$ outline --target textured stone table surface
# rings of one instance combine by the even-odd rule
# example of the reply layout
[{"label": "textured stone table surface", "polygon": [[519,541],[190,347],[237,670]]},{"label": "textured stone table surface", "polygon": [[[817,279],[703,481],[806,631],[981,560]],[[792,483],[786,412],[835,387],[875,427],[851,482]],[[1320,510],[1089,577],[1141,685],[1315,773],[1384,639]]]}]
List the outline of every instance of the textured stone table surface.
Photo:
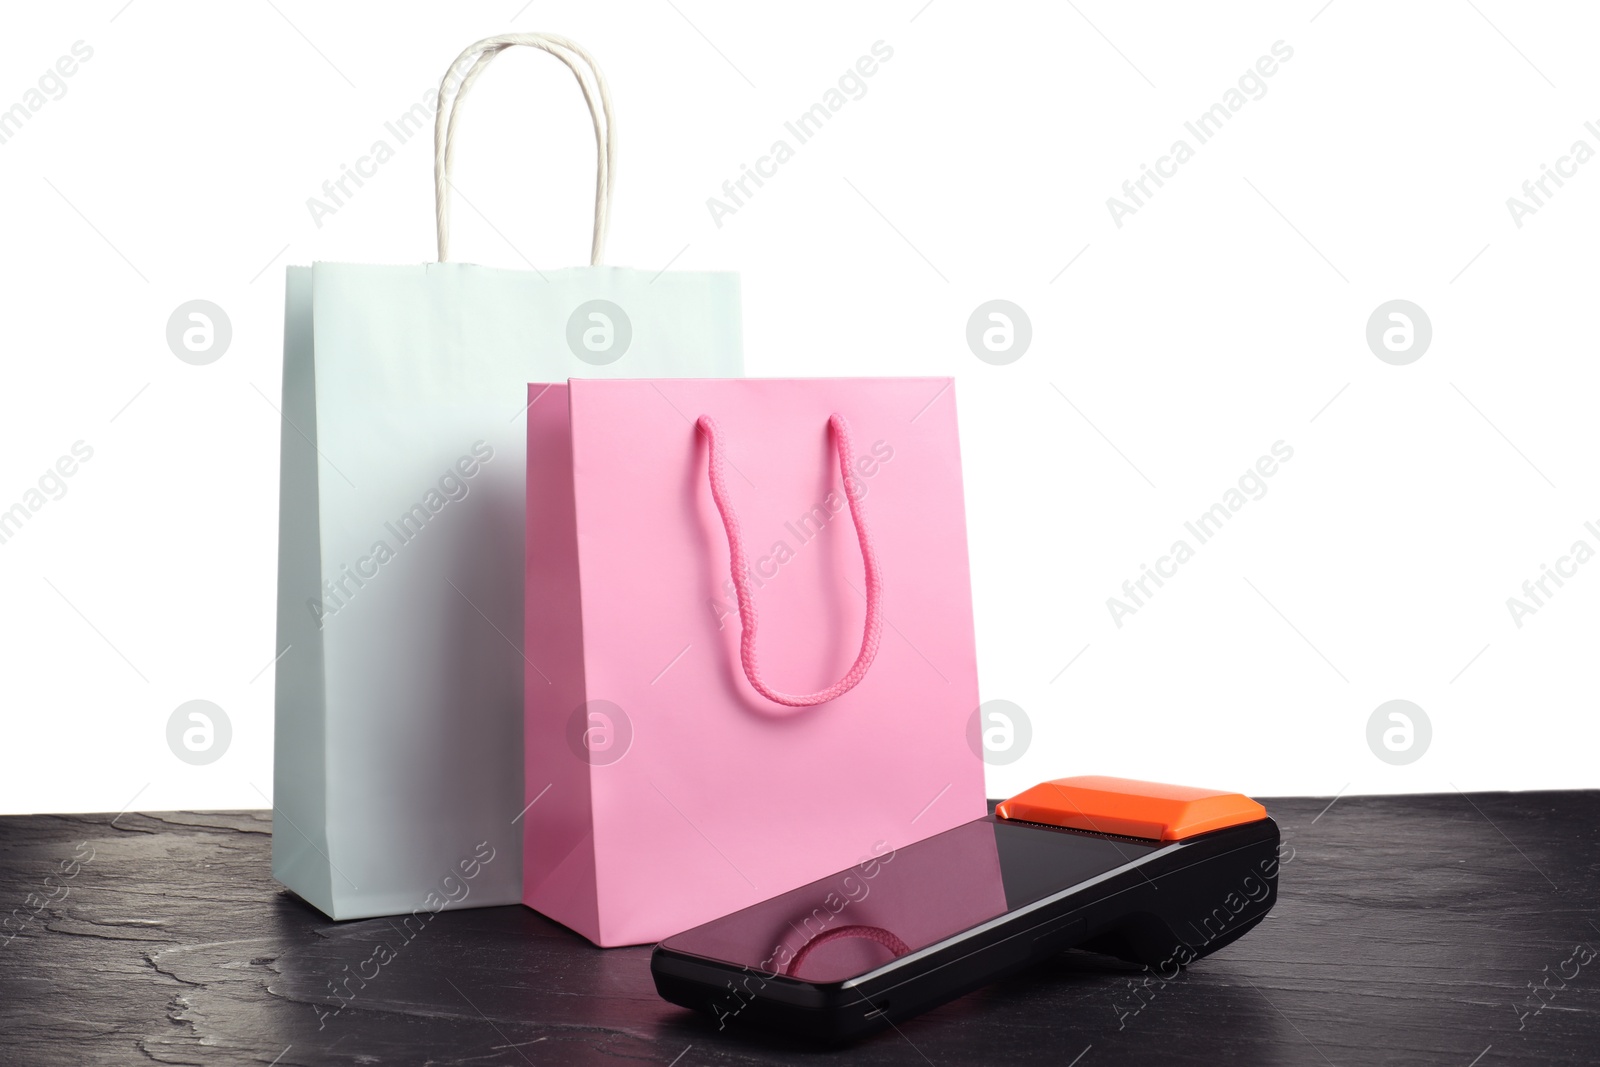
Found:
[{"label": "textured stone table surface", "polygon": [[[11,1064],[636,1064],[1038,1064],[1042,1065],[1389,1064],[1600,1064],[1600,792],[1535,793],[1267,800],[1291,849],[1274,915],[1249,935],[1169,982],[1146,981],[1135,967],[1076,951],[846,1049],[818,1050],[752,1034],[729,1033],[656,997],[644,948],[601,950],[519,906],[441,914],[410,938],[390,919],[331,923],[270,879],[270,812],[15,816],[0,819],[0,1013],[0,1063]],[[370,978],[333,987],[357,970]]]}]

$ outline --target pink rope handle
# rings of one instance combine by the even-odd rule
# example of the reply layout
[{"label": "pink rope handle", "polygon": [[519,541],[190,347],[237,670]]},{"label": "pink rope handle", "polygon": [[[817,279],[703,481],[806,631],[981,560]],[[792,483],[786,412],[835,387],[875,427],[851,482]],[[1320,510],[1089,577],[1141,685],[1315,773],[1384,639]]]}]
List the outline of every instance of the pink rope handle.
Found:
[{"label": "pink rope handle", "polygon": [[885,947],[897,958],[908,955],[912,950],[905,942],[891,932],[880,927],[861,925],[854,925],[837,928],[820,934],[808,941],[795,955],[783,973],[793,977],[813,950],[832,941],[846,939],[863,939],[875,942]]},{"label": "pink rope handle", "polygon": [[716,422],[709,415],[701,415],[696,425],[709,441],[708,473],[711,491],[727,534],[732,575],[742,627],[741,660],[745,675],[754,689],[772,702],[791,707],[815,706],[837,698],[855,687],[867,673],[878,651],[882,626],[881,601],[882,584],[875,550],[858,496],[850,494],[852,448],[849,429],[843,417],[835,412],[828,420],[836,439],[839,467],[864,562],[866,595],[866,619],[860,653],[850,670],[834,685],[813,694],[795,695],[775,691],[764,682],[755,651],[758,618],[755,603],[749,585],[747,560],[740,524],[728,496],[724,475],[725,457]]}]

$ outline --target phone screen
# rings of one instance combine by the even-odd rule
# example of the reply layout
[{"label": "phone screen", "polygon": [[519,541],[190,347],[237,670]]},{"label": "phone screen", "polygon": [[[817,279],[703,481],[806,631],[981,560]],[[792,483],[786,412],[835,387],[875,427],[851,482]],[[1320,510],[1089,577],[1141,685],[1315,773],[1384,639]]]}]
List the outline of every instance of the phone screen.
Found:
[{"label": "phone screen", "polygon": [[1148,855],[1163,846],[1006,822],[990,818],[966,824],[898,850],[876,852],[853,867],[665,940],[666,948],[740,966],[769,975],[780,974],[812,982],[837,982],[868,972],[892,960]]}]

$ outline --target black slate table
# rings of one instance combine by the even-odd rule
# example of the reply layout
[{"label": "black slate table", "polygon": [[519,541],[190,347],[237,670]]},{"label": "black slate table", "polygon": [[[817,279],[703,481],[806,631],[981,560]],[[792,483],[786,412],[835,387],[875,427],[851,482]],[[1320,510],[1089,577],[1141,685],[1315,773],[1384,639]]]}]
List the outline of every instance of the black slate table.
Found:
[{"label": "black slate table", "polygon": [[[441,914],[409,940],[390,919],[332,923],[272,882],[269,871],[271,813],[237,812],[3,817],[0,825],[0,926],[0,1064],[662,1064],[1033,1064],[1074,1067],[1126,1064],[1438,1064],[1462,1067],[1600,1062],[1600,791],[1267,800],[1288,844],[1276,912],[1249,935],[1167,983],[1109,959],[1073,952],[848,1048],[823,1051],[751,1034],[718,1032],[715,1024],[658,1000],[648,975],[648,948],[601,950],[520,906]],[[381,943],[395,948],[381,968],[368,963]]]}]

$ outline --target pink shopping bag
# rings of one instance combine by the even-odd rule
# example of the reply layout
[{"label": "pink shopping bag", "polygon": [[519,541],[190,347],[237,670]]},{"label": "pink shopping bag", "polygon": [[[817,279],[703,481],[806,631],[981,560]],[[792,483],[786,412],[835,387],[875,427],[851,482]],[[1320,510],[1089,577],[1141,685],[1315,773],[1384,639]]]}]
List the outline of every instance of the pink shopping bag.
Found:
[{"label": "pink shopping bag", "polygon": [[529,386],[526,548],[524,902],[603,946],[651,942],[851,866],[862,856],[903,846],[985,814],[983,763],[966,735],[978,702],[960,459],[952,382],[927,379],[583,380]]}]

